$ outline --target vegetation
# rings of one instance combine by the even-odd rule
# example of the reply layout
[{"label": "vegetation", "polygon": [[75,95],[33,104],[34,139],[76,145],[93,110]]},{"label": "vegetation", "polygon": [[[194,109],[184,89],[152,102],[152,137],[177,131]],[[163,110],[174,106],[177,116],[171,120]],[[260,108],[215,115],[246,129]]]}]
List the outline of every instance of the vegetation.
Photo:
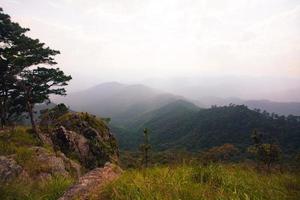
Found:
[{"label": "vegetation", "polygon": [[[240,150],[240,153],[245,155],[249,146],[252,143],[249,137],[252,131],[256,129],[264,135],[262,139],[264,143],[274,143],[274,140],[280,147],[285,155],[292,155],[300,151],[300,117],[296,116],[280,116],[257,110],[251,110],[243,105],[233,105],[218,107],[215,106],[209,109],[191,110],[190,107],[185,106],[183,102],[175,103],[166,106],[140,117],[140,119],[132,124],[125,125],[121,128],[112,128],[115,132],[120,144],[120,148],[126,150],[137,150],[140,143],[142,143],[142,138],[139,134],[142,130],[141,126],[146,127],[151,131],[151,138],[150,143],[153,150],[160,151],[170,149],[184,149],[195,152],[201,151],[228,143],[233,145]],[[126,145],[128,140],[130,143]]]},{"label": "vegetation", "polygon": [[[6,155],[17,154],[17,155],[22,154],[23,150],[29,147],[39,145],[39,141],[31,134],[31,130],[29,128],[23,127],[16,127],[16,128],[12,130],[2,131],[0,135],[0,155]],[[21,155],[19,156],[22,157]]]},{"label": "vegetation", "polygon": [[0,199],[5,200],[55,200],[59,198],[63,193],[74,181],[72,178],[68,178],[61,176],[55,176],[45,180],[35,181],[35,182],[23,180],[15,180],[7,184],[0,187]]},{"label": "vegetation", "polygon": [[127,171],[117,180],[106,187],[102,193],[103,199],[122,200],[162,200],[179,199],[183,200],[232,199],[243,199],[247,200],[252,199],[272,199],[276,200],[291,199],[299,199],[300,193],[300,174],[282,173],[277,172],[272,174],[261,174],[252,168],[245,166],[241,164],[237,165],[222,165],[214,164],[206,166],[186,166],[186,165],[175,167],[157,167],[140,170],[131,170]]},{"label": "vegetation", "polygon": [[69,108],[64,104],[62,103],[60,104],[59,104],[50,109],[48,108],[40,110],[40,114],[39,119],[40,117],[40,124],[39,122],[40,128],[42,128],[48,132],[49,132],[49,126],[53,126],[57,123],[57,119],[65,114],[69,112]]},{"label": "vegetation", "polygon": [[[59,51],[53,50],[46,46],[37,39],[32,39],[25,34],[29,31],[29,29],[21,27],[18,23],[12,22],[9,15],[5,14],[0,7],[0,41],[1,45],[0,50],[0,64],[1,68],[0,73],[0,102],[1,126],[4,127],[9,122],[13,122],[25,112],[27,112],[32,126],[33,131],[40,140],[43,141],[43,137],[39,134],[34,117],[34,108],[35,104],[42,103],[50,101],[49,95],[53,94],[58,95],[65,95],[67,91],[63,88],[72,77],[66,75],[58,68],[46,68],[45,65],[55,65],[54,56],[60,53]],[[43,64],[43,67],[38,66]]]},{"label": "vegetation", "polygon": [[[127,171],[117,180],[107,185],[98,192],[103,199],[124,200],[160,200],[179,199],[183,200],[216,199],[279,199],[300,199],[300,175],[298,170],[300,165],[300,116],[281,116],[258,110],[250,110],[245,105],[213,106],[208,109],[201,109],[193,104],[171,95],[158,95],[152,89],[138,85],[129,87],[125,91],[124,86],[113,84],[112,88],[118,91],[113,97],[127,96],[124,99],[113,101],[106,97],[102,99],[114,113],[119,124],[111,124],[112,129],[116,131],[122,148],[136,151],[122,151],[121,164]],[[98,117],[84,112],[71,112],[66,105],[60,104],[40,111],[40,121],[39,128],[34,116],[36,104],[50,104],[50,95],[66,95],[65,87],[72,78],[58,68],[50,68],[56,64],[54,57],[60,52],[51,49],[37,39],[33,39],[27,36],[29,29],[21,27],[18,23],[12,22],[9,16],[0,8],[0,115],[1,122],[0,136],[1,176],[0,199],[45,199],[50,200],[58,199],[80,174],[81,166],[88,170],[103,166],[107,161],[118,163],[119,153],[117,142],[107,126],[111,119]],[[279,163],[282,153],[289,156],[296,155],[289,168],[283,169]],[[27,112],[32,128],[15,126]],[[132,102],[135,91],[141,91],[136,101]],[[267,170],[257,170],[262,163]],[[257,166],[248,161],[255,158]],[[254,130],[252,144],[249,135]],[[70,158],[77,159],[80,164],[73,162]],[[136,150],[142,142],[140,153]]]},{"label": "vegetation", "polygon": [[151,147],[149,143],[149,133],[147,128],[145,128],[144,131],[144,142],[140,147],[140,148],[142,152],[143,157],[142,158],[142,165],[147,168],[149,163],[149,151]]},{"label": "vegetation", "polygon": [[259,163],[261,162],[266,166],[269,171],[271,166],[271,165],[279,161],[280,157],[281,151],[280,147],[276,144],[274,143],[262,143],[262,134],[259,134],[255,129],[252,135],[252,137],[254,144],[248,148],[248,151],[253,154],[256,158],[256,160],[259,167]]}]

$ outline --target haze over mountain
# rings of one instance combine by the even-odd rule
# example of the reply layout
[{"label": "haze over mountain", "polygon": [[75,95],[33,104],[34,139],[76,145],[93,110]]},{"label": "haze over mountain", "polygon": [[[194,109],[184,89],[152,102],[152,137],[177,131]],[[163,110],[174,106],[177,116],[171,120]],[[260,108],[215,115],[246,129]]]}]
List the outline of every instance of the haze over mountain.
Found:
[{"label": "haze over mountain", "polygon": [[184,99],[195,104],[201,108],[208,108],[214,105],[222,106],[232,104],[242,105],[243,104],[248,106],[249,108],[254,109],[266,110],[268,112],[283,115],[300,115],[300,102],[278,102],[267,100],[245,100],[237,97],[227,98],[223,98],[211,96],[204,96],[203,98],[201,91],[195,90],[193,96],[199,98],[190,98],[191,95],[187,96],[178,95],[175,93],[167,92],[139,84],[123,84],[116,82],[106,82],[82,91],[69,94],[65,97],[54,98],[54,102],[63,102],[70,106],[72,110],[90,112],[96,115],[112,118],[113,122],[121,123],[123,121],[133,120],[143,114],[161,107],[179,99]]},{"label": "haze over mountain", "polygon": [[142,85],[128,85],[115,82],[107,82],[109,83],[104,83],[80,92],[72,93],[63,98],[56,98],[54,101],[63,102],[70,106],[72,110],[80,111],[89,112],[96,115],[104,117],[110,117],[114,123],[122,123],[129,120],[136,118],[141,115],[147,112],[161,107],[165,105],[178,99],[183,99],[183,97],[175,95],[158,90]]}]

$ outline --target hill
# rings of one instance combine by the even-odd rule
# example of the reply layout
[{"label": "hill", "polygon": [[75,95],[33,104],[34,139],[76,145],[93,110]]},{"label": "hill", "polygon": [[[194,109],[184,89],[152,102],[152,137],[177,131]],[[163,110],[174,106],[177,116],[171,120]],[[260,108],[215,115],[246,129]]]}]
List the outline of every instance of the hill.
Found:
[{"label": "hill", "polygon": [[183,97],[178,96],[163,92],[163,91],[156,90],[143,85],[130,85],[122,84],[115,82],[111,82],[107,83],[104,83],[80,92],[72,93],[64,98],[58,99],[55,100],[68,104],[72,110],[87,112],[100,116],[106,117],[110,117],[113,123],[120,124],[126,123],[128,119],[137,118],[141,115],[145,113],[158,108],[178,99],[182,99]]},{"label": "hill", "polygon": [[256,110],[251,110],[247,107],[243,105],[234,105],[218,107],[214,107],[207,109],[200,109],[188,102],[181,101],[177,101],[146,114],[136,121],[123,127],[121,132],[115,131],[117,139],[119,139],[121,148],[128,148],[128,146],[124,146],[125,141],[131,141],[130,148],[137,149],[142,137],[142,128],[147,127],[150,131],[150,138],[153,148],[157,150],[175,149],[182,148],[192,151],[197,151],[221,145],[225,143],[231,143],[244,151],[252,142],[250,136],[253,130],[256,129],[263,133],[266,141],[274,140],[280,144],[285,152],[293,152],[299,150],[300,142],[300,118],[295,116],[283,117],[285,116],[271,115],[266,112],[261,113]]},{"label": "hill", "polygon": [[[122,149],[137,149],[143,138],[141,133],[145,127],[150,128],[151,134],[151,139],[154,144],[155,142],[155,138],[153,134],[162,134],[156,138],[159,139],[165,135],[162,131],[166,131],[164,127],[166,126],[171,129],[173,127],[179,130],[182,128],[180,125],[183,121],[187,120],[197,112],[200,108],[191,103],[184,100],[178,100],[171,103],[161,107],[153,111],[148,112],[143,115],[133,119],[129,121],[121,126],[112,123],[111,125],[112,131],[118,139],[119,144]],[[164,138],[170,141],[174,138]]]}]

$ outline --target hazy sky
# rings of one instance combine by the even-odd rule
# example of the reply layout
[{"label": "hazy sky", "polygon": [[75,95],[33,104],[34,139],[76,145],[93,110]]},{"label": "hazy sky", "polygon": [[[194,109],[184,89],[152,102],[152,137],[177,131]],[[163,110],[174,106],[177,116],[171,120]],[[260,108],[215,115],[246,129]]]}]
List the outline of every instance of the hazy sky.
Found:
[{"label": "hazy sky", "polygon": [[0,5],[12,18],[23,26],[31,29],[30,36],[38,38],[54,49],[61,50],[61,55],[57,56],[58,66],[68,73],[72,74],[73,78],[71,89],[75,90],[105,81],[137,81],[152,78],[165,78],[209,76],[266,77],[284,80],[287,89],[299,88],[300,86],[290,85],[285,80],[294,79],[300,79],[300,0],[0,0]]}]

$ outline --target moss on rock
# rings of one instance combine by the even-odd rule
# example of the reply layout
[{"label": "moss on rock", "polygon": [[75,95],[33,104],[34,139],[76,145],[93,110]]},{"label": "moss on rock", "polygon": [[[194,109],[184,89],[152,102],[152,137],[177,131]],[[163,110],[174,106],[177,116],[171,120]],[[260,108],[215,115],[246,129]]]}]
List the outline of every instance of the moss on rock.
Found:
[{"label": "moss on rock", "polygon": [[68,156],[76,159],[84,166],[89,169],[103,166],[107,162],[118,162],[118,149],[115,137],[111,134],[106,122],[101,119],[87,113],[72,113],[70,112],[60,117],[57,121],[56,125],[58,128],[53,131],[52,137],[52,141],[56,149],[60,150]]}]

